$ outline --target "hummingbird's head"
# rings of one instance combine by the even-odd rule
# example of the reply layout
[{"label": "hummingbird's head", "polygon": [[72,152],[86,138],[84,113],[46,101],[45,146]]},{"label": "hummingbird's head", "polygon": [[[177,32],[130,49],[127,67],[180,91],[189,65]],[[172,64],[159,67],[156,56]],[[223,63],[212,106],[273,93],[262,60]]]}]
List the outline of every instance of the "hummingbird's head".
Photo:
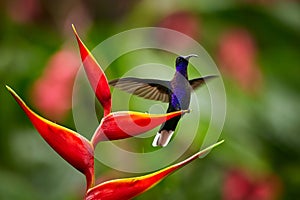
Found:
[{"label": "hummingbird's head", "polygon": [[182,72],[182,74],[186,73],[187,68],[189,61],[190,58],[193,57],[199,57],[195,54],[189,54],[191,55],[184,56],[180,56],[176,58],[176,70],[180,72]]}]

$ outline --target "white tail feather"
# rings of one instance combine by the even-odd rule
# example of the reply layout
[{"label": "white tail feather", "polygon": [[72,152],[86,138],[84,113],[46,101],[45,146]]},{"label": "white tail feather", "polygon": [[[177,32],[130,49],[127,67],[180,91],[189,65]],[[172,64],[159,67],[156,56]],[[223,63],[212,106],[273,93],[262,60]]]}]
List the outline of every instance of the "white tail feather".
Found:
[{"label": "white tail feather", "polygon": [[170,141],[172,136],[174,132],[175,131],[169,130],[171,131],[163,130],[162,131],[157,133],[152,143],[152,146],[155,147],[159,146],[163,147],[167,146]]}]

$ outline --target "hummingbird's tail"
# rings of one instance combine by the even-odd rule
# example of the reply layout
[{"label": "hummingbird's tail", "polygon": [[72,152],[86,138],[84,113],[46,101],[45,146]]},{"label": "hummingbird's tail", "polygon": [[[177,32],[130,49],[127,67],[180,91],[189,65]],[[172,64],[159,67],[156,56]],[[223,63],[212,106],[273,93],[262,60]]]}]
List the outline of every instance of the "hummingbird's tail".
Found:
[{"label": "hummingbird's tail", "polygon": [[161,130],[159,133],[158,131],[152,143],[152,146],[155,147],[159,146],[163,147],[167,146],[174,132],[175,131],[169,130],[170,131],[166,130]]}]

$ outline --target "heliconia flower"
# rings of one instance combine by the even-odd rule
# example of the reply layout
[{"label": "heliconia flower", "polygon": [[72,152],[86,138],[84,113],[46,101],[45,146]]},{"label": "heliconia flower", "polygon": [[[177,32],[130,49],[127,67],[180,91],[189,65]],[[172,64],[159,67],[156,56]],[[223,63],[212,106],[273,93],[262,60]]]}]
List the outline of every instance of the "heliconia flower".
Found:
[{"label": "heliconia flower", "polygon": [[40,134],[44,139],[59,155],[74,167],[81,172],[86,176],[87,185],[87,189],[91,187],[94,183],[94,149],[90,142],[85,138],[77,133],[71,130],[59,125],[52,122],[40,116],[31,110],[25,103],[10,87],[6,86],[8,90],[26,114],[32,123]]},{"label": "heliconia flower", "polygon": [[201,156],[205,155],[207,153],[213,148],[217,146],[224,141],[220,141],[197,153],[185,160],[181,162],[168,167],[153,173],[147,175],[136,177],[131,178],[117,179],[104,182],[88,190],[85,197],[85,200],[128,200],[133,198],[148,190],[157,184],[169,175]]},{"label": "heliconia flower", "polygon": [[95,132],[93,137],[91,141],[94,147],[96,146],[98,142],[102,141],[123,139],[135,136],[143,133],[152,129],[170,119],[174,117],[182,115],[187,112],[190,112],[187,110],[178,111],[164,114],[152,114],[144,113],[129,111],[115,112],[110,114],[103,118],[100,124]]},{"label": "heliconia flower", "polygon": [[110,90],[107,79],[103,71],[97,61],[86,47],[78,35],[74,26],[73,24],[72,26],[73,30],[77,40],[80,50],[81,57],[84,67],[86,73],[89,81],[94,91],[97,98],[102,105],[104,110],[104,116],[108,115],[111,111],[112,103]]}]

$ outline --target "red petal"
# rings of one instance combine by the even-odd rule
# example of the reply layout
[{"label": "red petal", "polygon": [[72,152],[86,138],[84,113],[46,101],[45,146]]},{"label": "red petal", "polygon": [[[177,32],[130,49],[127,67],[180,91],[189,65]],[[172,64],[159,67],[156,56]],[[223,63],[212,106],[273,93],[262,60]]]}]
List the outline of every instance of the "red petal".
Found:
[{"label": "red petal", "polygon": [[10,87],[6,86],[9,91],[20,106],[27,115],[30,120],[40,134],[49,145],[64,159],[81,172],[85,174],[87,183],[87,188],[89,188],[93,185],[94,181],[94,151],[93,147],[89,141],[85,138],[77,133],[71,130],[59,125],[52,122],[38,115],[31,110],[24,102]]},{"label": "red petal", "polygon": [[143,176],[138,177],[121,179],[117,179],[105,182],[102,183],[88,190],[85,199],[88,200],[126,200],[131,199],[136,196],[146,191],[157,184],[162,180],[169,175],[187,164],[196,159],[200,156],[202,156],[207,153],[213,148],[222,143],[224,141],[221,141],[197,153],[185,160],[181,162],[151,174]]},{"label": "red petal", "polygon": [[170,119],[188,112],[187,110],[185,111],[178,111],[170,113],[164,114],[150,114],[137,112],[127,111],[111,113],[103,118],[92,139],[92,143],[95,147],[99,141],[114,140],[123,139],[135,136],[143,133],[152,129]]},{"label": "red petal", "polygon": [[104,109],[104,116],[108,115],[111,111],[112,104],[111,99],[111,95],[110,90],[107,79],[103,71],[100,66],[97,62],[96,60],[87,48],[83,43],[78,35],[74,26],[73,24],[72,26],[73,30],[77,40],[80,50],[81,57],[84,67],[86,73],[90,83],[95,93],[97,98],[100,102],[102,105]]}]

